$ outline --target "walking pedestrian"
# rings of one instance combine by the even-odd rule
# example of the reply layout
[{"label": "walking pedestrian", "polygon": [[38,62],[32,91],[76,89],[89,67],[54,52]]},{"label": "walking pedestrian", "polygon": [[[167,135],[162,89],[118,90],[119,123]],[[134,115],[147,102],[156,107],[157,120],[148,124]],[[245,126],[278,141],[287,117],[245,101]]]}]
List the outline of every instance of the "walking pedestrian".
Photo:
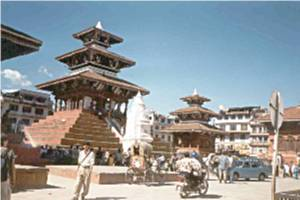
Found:
[{"label": "walking pedestrian", "polygon": [[77,179],[76,180],[74,195],[73,200],[78,200],[80,193],[80,192],[83,187],[83,190],[81,194],[81,200],[85,200],[86,195],[87,196],[91,179],[92,169],[95,162],[95,157],[94,153],[90,148],[90,143],[88,142],[84,144],[83,149],[79,154],[78,161]]},{"label": "walking pedestrian", "polygon": [[290,175],[290,167],[286,162],[283,166],[284,172],[284,176],[282,177],[286,178],[284,177],[289,177]]},{"label": "walking pedestrian", "polygon": [[8,139],[7,137],[3,135],[1,138],[1,199],[4,200],[10,200],[11,198],[11,188],[14,187],[15,183],[15,167],[14,165],[15,155],[13,151],[14,150],[9,149],[8,146]]},{"label": "walking pedestrian", "polygon": [[226,155],[222,152],[220,157],[219,158],[219,164],[218,169],[219,177],[219,181],[221,184],[223,180],[225,184],[227,181],[227,173],[229,165],[229,160],[227,156],[228,155]]}]

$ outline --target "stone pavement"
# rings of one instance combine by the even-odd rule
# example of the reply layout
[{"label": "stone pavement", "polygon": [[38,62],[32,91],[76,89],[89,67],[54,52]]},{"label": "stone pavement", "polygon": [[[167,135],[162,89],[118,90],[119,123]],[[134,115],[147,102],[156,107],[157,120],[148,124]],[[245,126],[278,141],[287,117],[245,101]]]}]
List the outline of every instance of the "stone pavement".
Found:
[{"label": "stone pavement", "polygon": [[[181,199],[175,189],[175,183],[174,183],[159,186],[155,185],[152,186],[138,185],[118,184],[108,185],[91,184],[90,192],[88,196],[87,200],[142,200],[168,200],[166,199],[174,200]],[[206,200],[207,199],[232,200],[263,200],[270,199],[270,179],[263,182],[255,181],[239,181],[233,184],[219,184],[217,180],[215,179],[209,181],[209,188],[207,196],[200,199]],[[57,176],[49,175],[48,184],[48,188],[20,191],[13,193],[12,200],[67,200],[71,199],[74,184],[74,180]],[[277,186],[279,191],[300,189],[300,180],[296,180],[289,178],[283,179],[279,177]]]}]

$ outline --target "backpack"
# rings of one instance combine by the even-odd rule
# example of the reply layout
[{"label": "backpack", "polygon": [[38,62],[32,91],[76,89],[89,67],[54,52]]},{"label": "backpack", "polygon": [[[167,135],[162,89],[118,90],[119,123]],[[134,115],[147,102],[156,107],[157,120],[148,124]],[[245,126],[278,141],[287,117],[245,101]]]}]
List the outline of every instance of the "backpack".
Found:
[{"label": "backpack", "polygon": [[10,158],[9,160],[8,150],[1,150],[1,182],[6,181],[8,178],[9,168]]}]

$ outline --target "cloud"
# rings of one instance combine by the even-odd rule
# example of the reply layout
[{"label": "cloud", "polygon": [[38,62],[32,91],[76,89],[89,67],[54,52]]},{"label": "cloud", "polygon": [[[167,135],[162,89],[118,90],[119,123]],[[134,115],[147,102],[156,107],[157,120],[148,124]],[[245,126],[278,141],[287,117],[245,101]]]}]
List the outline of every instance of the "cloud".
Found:
[{"label": "cloud", "polygon": [[53,74],[49,72],[47,68],[44,66],[40,66],[38,70],[38,72],[47,76],[50,78],[54,77],[53,76]]},{"label": "cloud", "polygon": [[1,70],[1,76],[2,76],[10,81],[12,85],[24,87],[31,86],[32,84],[33,83],[29,80],[28,80],[26,75],[22,75],[19,71],[10,69],[3,69],[5,70]]}]

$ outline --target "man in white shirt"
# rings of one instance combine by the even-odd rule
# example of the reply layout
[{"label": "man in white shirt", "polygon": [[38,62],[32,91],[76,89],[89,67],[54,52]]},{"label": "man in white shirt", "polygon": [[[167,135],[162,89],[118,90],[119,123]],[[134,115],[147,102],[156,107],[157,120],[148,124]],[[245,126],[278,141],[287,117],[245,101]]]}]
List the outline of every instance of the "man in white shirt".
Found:
[{"label": "man in white shirt", "polygon": [[83,149],[79,154],[78,161],[78,165],[77,176],[74,194],[73,200],[78,200],[80,193],[80,192],[83,187],[83,190],[81,194],[81,200],[84,200],[86,195],[88,194],[90,182],[91,180],[92,169],[95,161],[95,157],[94,153],[90,148],[90,142],[89,144],[88,142],[84,144]]}]

